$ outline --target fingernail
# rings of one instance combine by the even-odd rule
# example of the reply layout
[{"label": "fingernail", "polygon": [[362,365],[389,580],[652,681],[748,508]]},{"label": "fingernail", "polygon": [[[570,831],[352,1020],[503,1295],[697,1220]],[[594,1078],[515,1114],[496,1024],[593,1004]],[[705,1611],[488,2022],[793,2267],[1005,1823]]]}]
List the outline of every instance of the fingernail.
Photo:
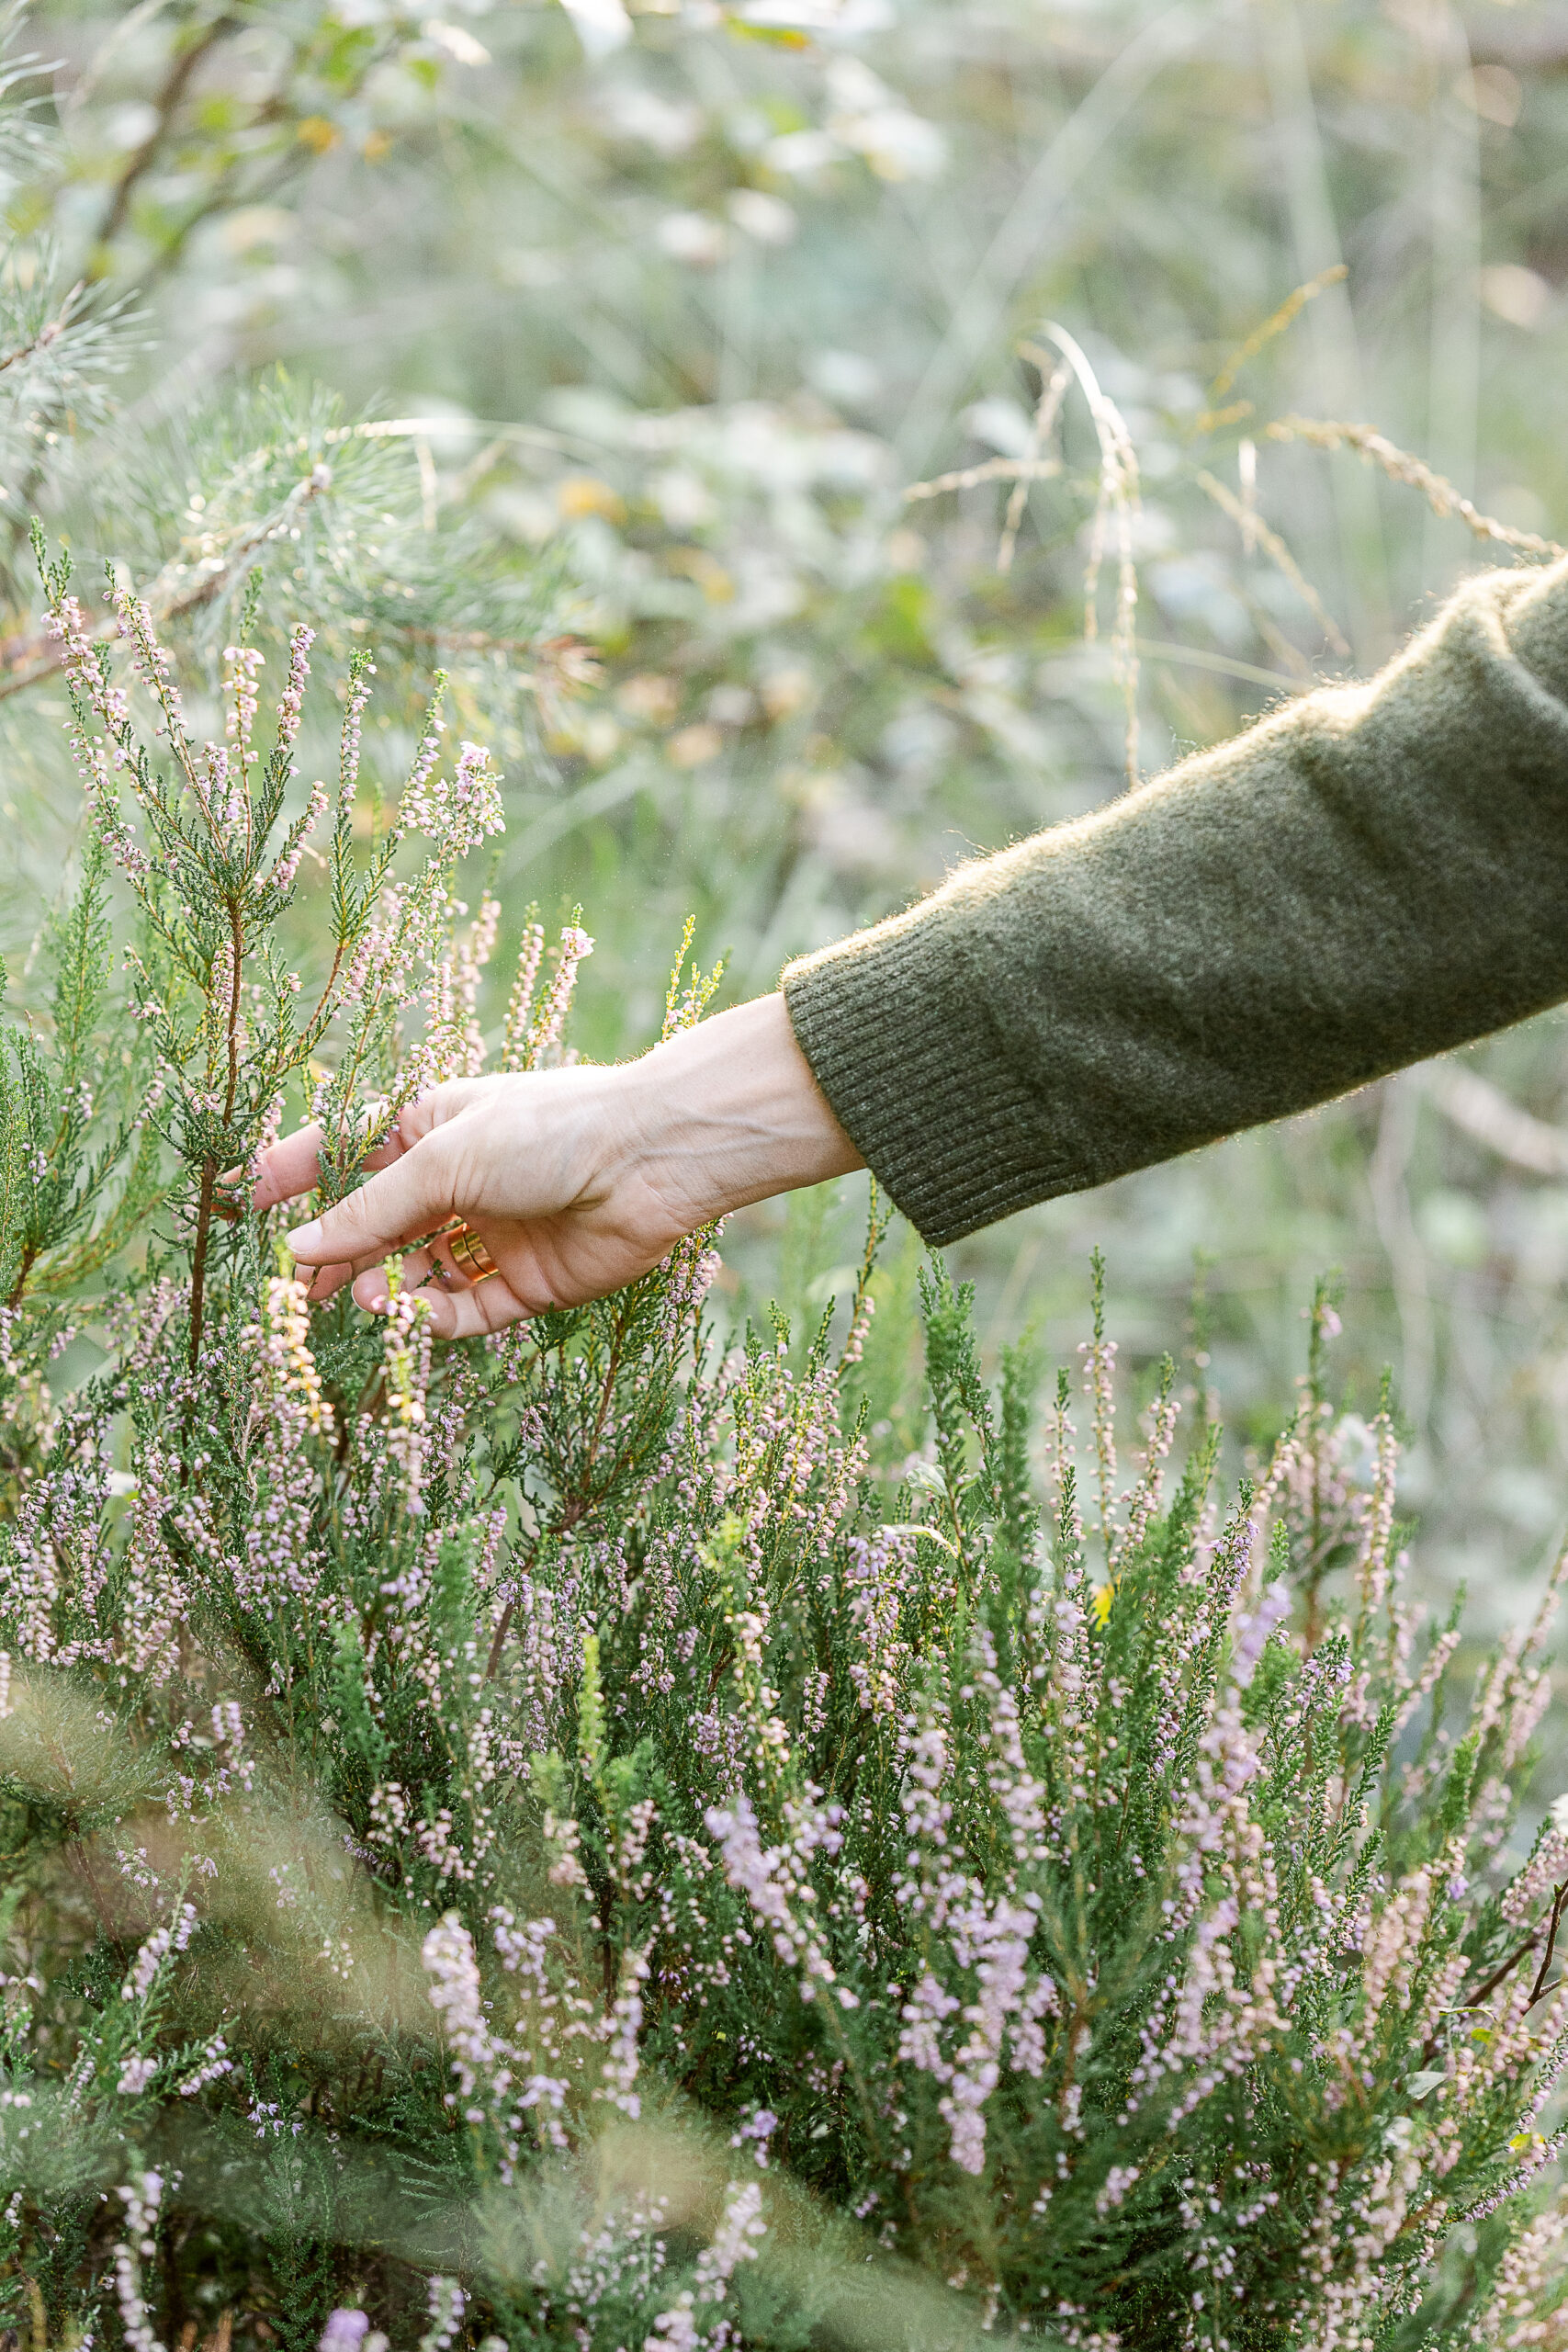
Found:
[{"label": "fingernail", "polygon": [[307,1255],[319,1246],[321,1236],[321,1223],[317,1219],[291,1230],[287,1236],[287,1244],[295,1255]]}]

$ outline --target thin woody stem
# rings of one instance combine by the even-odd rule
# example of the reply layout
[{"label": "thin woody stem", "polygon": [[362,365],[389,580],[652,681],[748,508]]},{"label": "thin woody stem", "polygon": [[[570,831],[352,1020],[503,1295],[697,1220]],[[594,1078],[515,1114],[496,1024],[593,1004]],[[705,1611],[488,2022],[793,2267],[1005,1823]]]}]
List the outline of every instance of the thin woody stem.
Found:
[{"label": "thin woody stem", "polygon": [[237,901],[230,900],[230,912],[231,937],[231,969],[227,1024],[228,1080],[224,1113],[225,1124],[232,1119],[238,1090],[239,1069],[239,1023],[243,950],[243,932],[241,912]]},{"label": "thin woody stem", "polygon": [[222,15],[213,21],[175,58],[154,102],[156,118],[152,130],[129,158],[113,190],[96,240],[101,247],[108,245],[125,224],[135,188],[155,161],[194,74],[205,57],[236,25],[236,20]]},{"label": "thin woody stem", "polygon": [[218,1171],[217,1162],[209,1158],[203,1166],[192,1258],[191,1316],[189,1363],[193,1373],[198,1365],[204,1322],[206,1265]]},{"label": "thin woody stem", "polygon": [[1531,1991],[1529,2007],[1533,2007],[1547,1988],[1546,1982],[1552,1961],[1565,1903],[1568,1903],[1568,1881],[1554,1888],[1554,1897],[1545,1952]]}]

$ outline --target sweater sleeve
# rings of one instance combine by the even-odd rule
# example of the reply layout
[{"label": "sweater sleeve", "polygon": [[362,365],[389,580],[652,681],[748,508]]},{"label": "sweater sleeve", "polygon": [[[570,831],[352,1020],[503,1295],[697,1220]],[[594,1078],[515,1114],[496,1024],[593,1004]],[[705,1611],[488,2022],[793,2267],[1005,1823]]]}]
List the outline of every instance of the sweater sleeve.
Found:
[{"label": "sweater sleeve", "polygon": [[931,1245],[942,1245],[1034,1201],[1087,1187],[1341,1094],[1389,1071],[1513,1023],[1568,997],[1568,561],[1544,571],[1494,573],[1469,581],[1403,653],[1370,683],[1318,690],[1084,819],[1048,830],[956,873],[928,900],[788,967],[783,984],[797,1037],[835,1113],[878,1180]]}]

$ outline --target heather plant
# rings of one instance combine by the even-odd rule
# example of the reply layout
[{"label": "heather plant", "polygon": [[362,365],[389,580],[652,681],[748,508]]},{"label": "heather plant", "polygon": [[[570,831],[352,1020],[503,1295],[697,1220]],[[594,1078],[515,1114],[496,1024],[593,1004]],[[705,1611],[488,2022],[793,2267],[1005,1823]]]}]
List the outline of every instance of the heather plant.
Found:
[{"label": "heather plant", "polygon": [[[209,556],[189,494],[205,496],[220,549],[245,500],[244,455],[266,441],[273,514],[303,537],[282,610],[308,617],[352,459],[393,458],[332,537],[344,621],[368,616],[386,715],[400,616],[420,662],[477,667],[452,615],[472,574],[444,556],[457,518],[480,516],[522,569],[564,541],[591,588],[604,691],[555,714],[548,775],[528,775],[502,724],[503,657],[483,662],[486,730],[509,774],[507,903],[592,904],[600,944],[578,1036],[604,1055],[650,1035],[671,942],[692,910],[742,987],[938,878],[953,845],[995,846],[1115,790],[1125,744],[1109,646],[1079,648],[1084,540],[1099,498],[1098,435],[1077,387],[998,577],[1004,479],[897,508],[916,479],[1021,458],[1038,382],[1009,352],[1065,321],[1128,426],[1142,486],[1135,638],[1145,773],[1348,658],[1271,559],[1266,530],[1287,547],[1366,671],[1468,564],[1504,560],[1339,452],[1275,439],[1271,422],[1373,424],[1514,526],[1563,541],[1561,445],[1550,425],[1563,319],[1553,229],[1568,77],[1533,12],[1420,7],[1392,0],[1250,12],[1016,0],[976,9],[901,0],[780,11],[453,6],[130,6],[74,0],[33,15],[57,151],[7,202],[23,270],[47,228],[62,274],[147,305],[120,429],[106,441],[65,404],[65,486],[3,470],[9,528],[36,506],[78,548],[126,556],[151,599],[166,560]],[[1560,1030],[1546,1021],[1480,1047],[1469,1062],[1497,1091],[1461,1093],[1446,1066],[1094,1199],[1057,1204],[964,1246],[985,1330],[1007,1329],[1019,1288],[1061,1329],[1091,1238],[1111,1251],[1122,1330],[1178,1329],[1194,1239],[1228,1236],[1214,1323],[1229,1419],[1254,1427],[1289,1390],[1292,1330],[1273,1272],[1338,1261],[1356,1268],[1353,1377],[1398,1360],[1434,1578],[1464,1563],[1489,1633],[1515,1606],[1512,1547],[1548,1540],[1558,1462],[1565,1240]],[[39,680],[0,713],[12,856],[0,870],[0,943],[16,973],[69,848],[74,800]],[[231,474],[212,462],[234,370],[281,361],[406,435],[317,447],[333,486],[286,518],[288,437],[232,418]],[[1297,321],[1213,389],[1291,288],[1344,264]],[[773,1252],[750,1219],[726,1248],[731,1274],[767,1299]],[[15,611],[0,687],[35,675]],[[389,579],[373,601],[351,573],[383,548]],[[220,650],[237,624],[222,592],[204,617]],[[183,447],[194,392],[209,411],[197,449]],[[167,456],[150,489],[146,426]]]},{"label": "heather plant", "polygon": [[[437,694],[397,796],[360,779],[370,661],[344,679],[333,784],[295,774],[314,683],[299,628],[267,720],[250,621],[226,652],[223,740],[199,741],[146,601],[111,574],[105,635],[39,545],[93,835],[75,906],[52,930],[50,1010],[10,1034],[0,1117],[5,1196],[6,1519],[0,1532],[0,1813],[5,1842],[0,2309],[32,2344],[645,2346],[953,2344],[997,2335],[1126,2352],[1561,2343],[1560,2080],[1568,2049],[1559,1928],[1568,1899],[1568,1810],[1514,1844],[1561,1566],[1534,1623],[1461,1679],[1459,1623],[1428,1624],[1408,1597],[1391,1407],[1363,1424],[1330,1402],[1331,1305],[1320,1295],[1294,1418],[1228,1499],[1205,1400],[1182,1468],[1174,1372],[1147,1398],[1131,1473],[1097,1273],[1093,1335],[1042,1413],[1026,1348],[987,1387],[965,1295],[935,1261],[920,1278],[925,1403],[912,1452],[871,1409],[901,1351],[872,1231],[845,1319],[721,1336],[705,1303],[718,1264],[710,1233],[613,1298],[451,1348],[434,1344],[417,1292],[372,1319],[343,1295],[313,1307],[247,1177],[283,1118],[318,1116],[321,1193],[341,1195],[409,1095],[448,1072],[557,1062],[588,934],[528,923],[503,1021],[479,997],[497,910],[465,917],[459,870],[501,822],[492,761],[445,740]],[[665,1026],[699,1019],[713,987],[682,944]],[[99,1368],[61,1384],[73,1332]]]}]

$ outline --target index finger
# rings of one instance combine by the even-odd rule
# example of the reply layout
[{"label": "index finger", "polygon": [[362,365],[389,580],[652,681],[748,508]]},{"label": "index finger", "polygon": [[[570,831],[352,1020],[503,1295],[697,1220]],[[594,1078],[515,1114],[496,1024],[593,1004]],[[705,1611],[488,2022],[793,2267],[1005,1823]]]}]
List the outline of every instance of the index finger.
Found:
[{"label": "index finger", "polygon": [[[320,1125],[310,1125],[278,1141],[261,1156],[252,1205],[256,1212],[263,1212],[315,1189],[321,1179],[319,1157],[325,1133]],[[367,1155],[364,1165],[373,1170],[385,1166],[405,1148],[395,1125],[377,1150]]]},{"label": "index finger", "polygon": [[312,1124],[270,1146],[261,1158],[253,1195],[253,1209],[261,1213],[314,1188],[320,1180],[319,1153],[324,1137],[321,1126]]}]

